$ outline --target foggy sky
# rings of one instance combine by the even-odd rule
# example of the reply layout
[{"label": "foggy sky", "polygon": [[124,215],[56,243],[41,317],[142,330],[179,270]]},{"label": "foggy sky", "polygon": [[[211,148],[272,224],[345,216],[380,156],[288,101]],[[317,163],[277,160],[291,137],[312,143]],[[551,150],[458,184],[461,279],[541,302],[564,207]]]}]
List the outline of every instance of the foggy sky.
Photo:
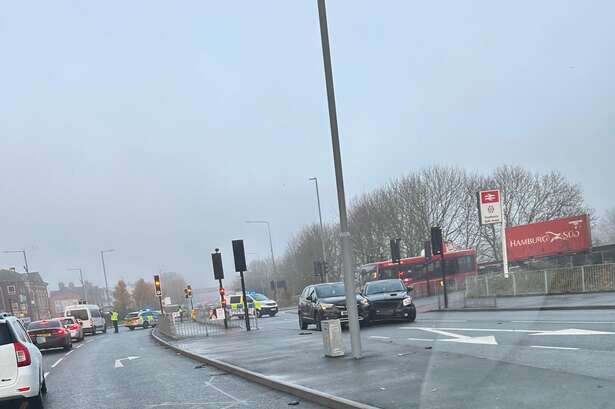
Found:
[{"label": "foggy sky", "polygon": [[[325,220],[338,220],[316,5],[316,0],[227,2],[201,1],[167,2],[3,2],[0,14],[0,145],[1,153],[0,250],[27,249],[31,270],[40,271],[54,290],[58,280],[78,282],[77,273],[65,269],[83,266],[87,279],[103,285],[99,249],[117,249],[106,256],[110,280],[148,278],[156,271],[180,271],[195,288],[212,285],[210,253],[215,246],[222,249],[227,274],[232,271],[231,239],[244,238],[249,258],[269,256],[265,226],[244,224],[245,219],[270,220],[276,256],[281,256],[290,237],[304,224],[318,220],[313,185],[307,178],[318,176]],[[615,204],[612,161],[615,145],[613,1],[519,1],[507,4],[484,1],[429,2],[329,0],[328,9],[344,169],[348,200],[410,170],[434,164],[451,165],[486,172],[502,164],[520,165],[538,171],[558,170],[583,187],[588,205],[600,215]],[[0,254],[0,267],[22,266],[20,254]]]}]

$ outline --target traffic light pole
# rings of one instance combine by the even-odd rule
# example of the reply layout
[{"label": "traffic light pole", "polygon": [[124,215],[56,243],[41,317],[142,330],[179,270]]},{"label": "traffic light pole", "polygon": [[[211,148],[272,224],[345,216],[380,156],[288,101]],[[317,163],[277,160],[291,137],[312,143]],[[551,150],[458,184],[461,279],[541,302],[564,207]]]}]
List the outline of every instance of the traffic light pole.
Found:
[{"label": "traffic light pole", "polygon": [[444,253],[444,245],[442,245],[441,263],[442,277],[443,288],[444,300],[444,305],[445,309],[448,309],[448,298],[446,280],[446,271]]},{"label": "traffic light pole", "polygon": [[243,300],[244,316],[246,324],[246,330],[249,331],[251,330],[250,325],[249,311],[245,289],[245,285],[243,271],[240,274]]},{"label": "traffic light pole", "polygon": [[161,310],[162,315],[164,315],[164,311],[163,307],[162,296],[160,295],[158,296]]},{"label": "traffic light pole", "polygon": [[227,313],[225,299],[223,291],[224,291],[222,283],[222,279],[219,279],[219,288],[220,300],[222,308],[224,312],[224,323],[225,329],[228,329]]}]

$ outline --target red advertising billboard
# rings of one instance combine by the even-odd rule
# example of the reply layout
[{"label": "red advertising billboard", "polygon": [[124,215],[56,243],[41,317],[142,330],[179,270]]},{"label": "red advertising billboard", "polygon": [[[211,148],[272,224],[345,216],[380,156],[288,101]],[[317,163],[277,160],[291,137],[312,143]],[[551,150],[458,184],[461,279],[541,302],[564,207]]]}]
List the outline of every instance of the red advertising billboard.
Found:
[{"label": "red advertising billboard", "polygon": [[508,259],[510,261],[521,260],[529,258],[584,251],[591,247],[591,233],[588,215],[580,215],[543,222],[506,228],[506,236]]}]

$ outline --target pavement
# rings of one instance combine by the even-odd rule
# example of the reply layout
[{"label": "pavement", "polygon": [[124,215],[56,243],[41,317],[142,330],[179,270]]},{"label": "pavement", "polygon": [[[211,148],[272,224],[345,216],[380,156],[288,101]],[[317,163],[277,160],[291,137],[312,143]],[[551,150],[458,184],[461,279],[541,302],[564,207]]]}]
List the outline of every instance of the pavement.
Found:
[{"label": "pavement", "polygon": [[[496,306],[492,305],[493,301],[493,297],[489,297],[482,299],[486,302],[481,303],[481,298],[474,298],[470,299],[474,308],[464,308],[464,291],[456,291],[448,294],[449,302],[449,310],[483,310],[488,311],[495,310],[511,310],[570,309],[615,308],[615,292],[573,294],[553,295],[513,296],[496,296]],[[436,296],[416,298],[415,303],[419,312],[428,312],[438,310],[444,306],[442,295]]]},{"label": "pavement", "polygon": [[[122,327],[119,334],[109,333],[86,337],[84,342],[75,343],[72,351],[52,350],[43,352],[44,366],[48,388],[48,393],[45,400],[45,409],[150,408],[179,409],[213,408],[220,409],[243,408],[257,409],[288,408],[289,402],[299,401],[301,408],[315,409],[320,407],[287,394],[275,391],[207,366],[203,367],[197,362],[179,355],[169,349],[162,347],[150,337],[151,330],[139,330],[131,331]],[[15,402],[0,407],[25,409],[30,405]]]},{"label": "pavement", "polygon": [[347,355],[341,358],[327,358],[323,356],[322,335],[315,330],[299,331],[296,313],[284,312],[273,318],[264,318],[259,321],[259,330],[227,336],[171,341],[174,345],[187,351],[242,367],[281,381],[292,383],[344,398],[383,408],[573,408],[610,408],[615,391],[615,310],[575,310],[571,311],[494,311],[420,313],[415,323],[391,322],[362,328],[363,359],[351,359],[349,336],[345,330],[343,337]]}]

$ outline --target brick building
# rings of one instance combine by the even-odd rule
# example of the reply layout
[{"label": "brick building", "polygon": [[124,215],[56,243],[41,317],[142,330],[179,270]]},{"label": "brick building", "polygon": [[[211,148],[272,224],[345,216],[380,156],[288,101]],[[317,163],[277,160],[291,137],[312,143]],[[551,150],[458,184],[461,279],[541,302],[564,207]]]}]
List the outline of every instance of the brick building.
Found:
[{"label": "brick building", "polygon": [[50,310],[49,299],[47,289],[47,284],[37,272],[27,273],[19,273],[12,269],[0,269],[0,312],[8,312],[26,321],[44,319],[50,318]]}]

